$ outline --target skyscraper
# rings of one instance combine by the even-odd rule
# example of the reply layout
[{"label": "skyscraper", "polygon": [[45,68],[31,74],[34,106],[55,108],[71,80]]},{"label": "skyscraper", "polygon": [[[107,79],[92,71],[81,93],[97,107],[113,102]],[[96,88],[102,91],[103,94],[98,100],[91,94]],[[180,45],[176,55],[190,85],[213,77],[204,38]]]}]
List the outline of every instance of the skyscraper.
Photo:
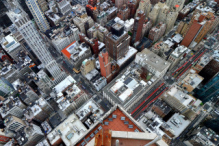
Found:
[{"label": "skyscraper", "polygon": [[145,20],[145,13],[143,11],[139,11],[137,14],[137,17],[136,15],[133,31],[132,42],[133,44],[139,41],[141,41],[142,37],[143,37],[142,34],[143,25]]},{"label": "skyscraper", "polygon": [[151,9],[151,4],[150,0],[142,0],[139,2],[139,6],[137,10],[136,15],[136,17],[139,11],[143,11],[144,12],[146,17],[148,16]]},{"label": "skyscraper", "polygon": [[111,65],[109,57],[108,52],[105,51],[107,50],[102,50],[104,51],[100,53],[99,56],[100,67],[101,73],[102,76],[108,79],[111,75]]},{"label": "skyscraper", "polygon": [[117,61],[118,60],[124,57],[127,52],[128,52],[130,40],[130,37],[126,31],[124,30],[124,26],[118,23],[114,23],[111,28],[112,32],[111,32],[106,35],[105,46],[106,44],[106,49],[109,54],[110,57]]},{"label": "skyscraper", "polygon": [[34,52],[41,62],[43,66],[45,66],[54,79],[54,83],[56,84],[65,78],[66,74],[63,72],[61,70],[55,60],[54,61],[45,43],[40,35],[34,26],[33,22],[29,19],[28,15],[21,9],[17,3],[17,6],[12,8],[9,12],[7,12],[8,15],[11,20],[14,24],[17,29],[23,37],[24,39],[27,43],[32,49],[33,53]]},{"label": "skyscraper", "polygon": [[42,32],[44,32],[50,28],[49,24],[46,19],[46,18],[43,13],[37,0],[26,0],[26,3],[32,14],[37,25]]},{"label": "skyscraper", "polygon": [[201,99],[204,102],[210,101],[212,99],[218,96],[219,94],[219,62],[213,59],[205,66],[199,74],[204,77],[204,79],[202,83],[204,86],[200,89],[196,89],[195,91],[196,95],[195,95],[196,97]]},{"label": "skyscraper", "polygon": [[149,18],[152,20],[153,24],[154,25],[158,24],[160,22],[164,22],[165,24],[166,16],[166,15],[169,11],[169,7],[164,3],[158,2],[160,3],[158,3],[154,6],[152,10],[149,14]]}]

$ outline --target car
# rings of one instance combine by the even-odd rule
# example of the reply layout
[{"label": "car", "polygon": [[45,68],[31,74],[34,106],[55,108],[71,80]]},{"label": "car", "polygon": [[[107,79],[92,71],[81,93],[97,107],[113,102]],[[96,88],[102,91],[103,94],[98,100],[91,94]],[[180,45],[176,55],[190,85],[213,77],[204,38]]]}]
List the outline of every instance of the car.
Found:
[{"label": "car", "polygon": [[85,89],[86,89],[86,87],[82,85],[82,88]]}]

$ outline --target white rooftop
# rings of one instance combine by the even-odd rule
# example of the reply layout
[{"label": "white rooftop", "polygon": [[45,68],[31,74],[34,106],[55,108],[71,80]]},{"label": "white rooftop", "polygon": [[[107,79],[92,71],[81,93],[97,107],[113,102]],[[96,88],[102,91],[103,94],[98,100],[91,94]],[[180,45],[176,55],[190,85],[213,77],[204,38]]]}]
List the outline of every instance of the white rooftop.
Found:
[{"label": "white rooftop", "polygon": [[195,71],[191,69],[189,74],[182,80],[182,84],[183,83],[187,85],[189,85],[193,87],[193,89],[197,87],[202,81],[204,78],[199,75],[195,73]]},{"label": "white rooftop", "polygon": [[204,12],[210,12],[214,13],[214,11],[212,10],[213,9],[208,6],[203,6],[202,4],[198,6],[197,5],[196,9],[201,11]]},{"label": "white rooftop", "polygon": [[85,77],[86,79],[90,81],[93,77],[97,76],[99,72],[95,69],[93,69],[93,70],[86,74]]},{"label": "white rooftop", "polygon": [[178,137],[183,131],[191,122],[192,121],[186,120],[185,120],[183,116],[178,114],[179,113],[175,113],[167,122],[167,123],[170,127],[171,131],[175,131],[172,133],[176,136],[174,137]]},{"label": "white rooftop", "polygon": [[20,46],[20,43],[17,42],[11,34],[8,35],[2,39],[2,43],[1,44],[4,50],[8,52],[10,52],[14,50],[15,49]]},{"label": "white rooftop", "polygon": [[70,75],[67,77],[61,82],[52,89],[55,90],[57,94],[61,92],[66,88],[73,83],[77,83],[76,82]]},{"label": "white rooftop", "polygon": [[120,93],[119,99],[123,102],[129,97],[133,94],[133,90],[128,88],[121,94]]},{"label": "white rooftop", "polygon": [[179,46],[173,51],[171,55],[172,55],[178,58],[180,56],[186,52],[186,51],[190,51],[189,50],[187,47],[183,46],[179,45],[181,46]]},{"label": "white rooftop", "polygon": [[119,81],[115,83],[110,89],[113,93],[115,93],[125,84],[121,81]]},{"label": "white rooftop", "polygon": [[172,38],[175,42],[180,43],[183,39],[182,35],[178,33],[179,34],[177,34]]},{"label": "white rooftop", "polygon": [[[73,145],[76,141],[82,137],[87,130],[87,129],[83,124],[77,117],[75,114],[72,114],[64,121],[58,126],[52,132],[47,135],[47,137],[49,140],[51,144],[53,144],[61,138],[65,145],[69,146]],[[58,131],[60,131],[59,132],[55,132]],[[62,134],[60,135],[59,133],[60,133]]]},{"label": "white rooftop", "polygon": [[93,100],[90,100],[88,101],[80,107],[81,108],[77,110],[76,113],[76,114],[79,118],[81,120],[89,114],[90,112],[95,113],[96,117],[101,117],[101,115],[105,112],[99,107],[100,106],[96,104]]},{"label": "white rooftop", "polygon": [[174,86],[167,92],[170,96],[174,97],[180,101],[184,106],[188,106],[193,104],[196,100],[196,99],[189,95],[178,89],[176,88],[178,87]]},{"label": "white rooftop", "polygon": [[137,50],[134,48],[130,46],[129,45],[129,49],[126,55],[124,55],[126,56],[122,58],[117,61],[117,63],[120,67],[124,62],[125,64],[125,60],[126,61],[135,54],[137,53]]}]

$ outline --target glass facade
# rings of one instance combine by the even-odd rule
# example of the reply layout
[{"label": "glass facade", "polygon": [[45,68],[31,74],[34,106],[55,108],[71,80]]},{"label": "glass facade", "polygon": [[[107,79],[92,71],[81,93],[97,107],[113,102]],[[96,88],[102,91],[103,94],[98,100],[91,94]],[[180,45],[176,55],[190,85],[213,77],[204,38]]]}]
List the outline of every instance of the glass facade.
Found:
[{"label": "glass facade", "polygon": [[215,74],[215,77],[212,79],[205,85],[200,89],[199,90],[197,89],[196,88],[195,93],[196,95],[194,96],[202,100],[203,103],[204,101],[204,103],[208,101],[213,100],[219,96],[219,71],[216,76]]}]

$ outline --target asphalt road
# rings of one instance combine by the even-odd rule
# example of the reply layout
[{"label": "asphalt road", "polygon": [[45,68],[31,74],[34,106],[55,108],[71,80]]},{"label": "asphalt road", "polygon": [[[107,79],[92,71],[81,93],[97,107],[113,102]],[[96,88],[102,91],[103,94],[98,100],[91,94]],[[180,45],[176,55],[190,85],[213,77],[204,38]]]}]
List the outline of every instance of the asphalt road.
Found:
[{"label": "asphalt road", "polygon": [[155,90],[157,92],[154,92],[148,96],[145,96],[142,98],[146,99],[141,103],[143,104],[139,106],[141,107],[137,107],[132,113],[132,117],[136,119],[140,116],[140,115],[152,102],[152,101],[157,99],[162,93],[166,88],[166,86],[164,83]]}]

